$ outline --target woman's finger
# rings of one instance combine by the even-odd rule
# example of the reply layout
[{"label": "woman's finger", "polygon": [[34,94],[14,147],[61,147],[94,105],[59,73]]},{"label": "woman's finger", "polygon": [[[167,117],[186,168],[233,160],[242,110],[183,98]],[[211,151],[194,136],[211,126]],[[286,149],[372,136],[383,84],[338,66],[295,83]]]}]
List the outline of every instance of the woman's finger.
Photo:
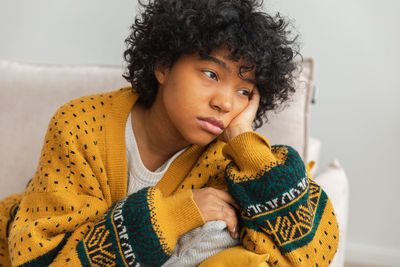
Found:
[{"label": "woman's finger", "polygon": [[219,190],[215,189],[216,191],[215,193],[217,197],[224,201],[224,202],[228,203],[234,207],[239,210],[240,208],[236,203],[232,197],[228,192],[228,191],[223,190]]},{"label": "woman's finger", "polygon": [[238,221],[236,213],[232,205],[236,205],[232,197],[226,192],[212,188],[203,188],[201,189],[193,190],[193,197],[202,214],[205,221],[222,220],[226,222],[228,230],[233,238],[237,237],[238,226]]},{"label": "woman's finger", "polygon": [[214,220],[223,220],[227,224],[227,228],[232,238],[237,238],[238,234],[238,220],[235,212],[233,208],[227,203],[222,201],[222,202],[217,204],[216,210],[214,210],[215,214],[214,215],[216,219]]},{"label": "woman's finger", "polygon": [[251,115],[252,113],[253,118],[254,118],[258,109],[260,100],[260,95],[258,90],[256,89],[258,88],[254,88],[252,96],[249,103],[247,107],[247,111],[248,110]]}]

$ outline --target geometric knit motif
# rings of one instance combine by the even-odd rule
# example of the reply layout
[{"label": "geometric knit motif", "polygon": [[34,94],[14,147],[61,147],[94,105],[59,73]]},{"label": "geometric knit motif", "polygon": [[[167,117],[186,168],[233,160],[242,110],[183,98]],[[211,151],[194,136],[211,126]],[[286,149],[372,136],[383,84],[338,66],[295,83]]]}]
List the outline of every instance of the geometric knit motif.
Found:
[{"label": "geometric knit motif", "polygon": [[308,178],[304,163],[298,153],[291,147],[278,145],[280,146],[272,146],[271,151],[277,160],[269,163],[264,166],[263,170],[255,175],[249,176],[243,175],[239,178],[239,172],[237,171],[233,162],[228,165],[225,172],[227,179],[229,190],[238,205],[243,209],[239,219],[241,227],[245,230],[249,229],[267,234],[280,247],[282,252],[289,252],[305,245],[312,239],[319,224],[326,202],[326,195],[321,188]]},{"label": "geometric knit motif", "polygon": [[318,185],[311,181],[310,184],[309,200],[304,204],[298,205],[297,210],[292,211],[288,210],[284,211],[283,214],[260,224],[260,228],[274,239],[275,243],[279,245],[282,252],[287,253],[305,245],[310,241],[311,241],[314,236],[326,204],[327,196]]},{"label": "geometric knit motif", "polygon": [[112,252],[112,238],[111,234],[109,230],[106,226],[106,219],[104,218],[96,223],[95,227],[90,230],[86,235],[84,239],[78,244],[77,248],[78,254],[82,261],[83,265],[100,267],[101,266],[115,266],[116,260],[116,256]]},{"label": "geometric knit motif", "polygon": [[122,199],[114,204],[106,215],[99,221],[94,226],[80,243],[77,248],[79,257],[83,265],[94,266],[159,266],[161,258],[163,264],[169,257],[164,252],[158,238],[153,229],[151,222],[148,198],[154,188],[145,188]]}]

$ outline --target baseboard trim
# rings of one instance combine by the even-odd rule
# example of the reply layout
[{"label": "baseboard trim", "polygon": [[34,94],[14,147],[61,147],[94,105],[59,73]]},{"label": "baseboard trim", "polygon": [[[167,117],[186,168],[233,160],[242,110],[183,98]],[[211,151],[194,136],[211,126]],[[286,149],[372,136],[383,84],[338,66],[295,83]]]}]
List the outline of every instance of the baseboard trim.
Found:
[{"label": "baseboard trim", "polygon": [[400,258],[400,250],[398,249],[387,248],[377,247],[372,246],[363,244],[351,243],[350,242],[346,244],[345,263],[361,264],[364,266],[387,267],[395,267],[399,266]]}]

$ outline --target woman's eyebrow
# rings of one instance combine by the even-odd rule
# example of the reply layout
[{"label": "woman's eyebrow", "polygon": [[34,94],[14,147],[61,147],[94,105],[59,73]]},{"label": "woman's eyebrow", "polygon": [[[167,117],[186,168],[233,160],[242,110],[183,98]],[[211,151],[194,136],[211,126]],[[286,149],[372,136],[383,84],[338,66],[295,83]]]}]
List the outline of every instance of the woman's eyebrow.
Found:
[{"label": "woman's eyebrow", "polygon": [[[219,65],[229,72],[232,72],[230,68],[221,60],[217,58],[207,54],[201,54],[200,56],[201,60],[208,61],[215,63]],[[254,80],[246,78],[241,77],[242,79],[243,80],[250,83],[254,85],[256,85],[256,82]]]},{"label": "woman's eyebrow", "polygon": [[204,54],[203,54],[200,56],[201,60],[210,61],[219,65],[225,69],[229,72],[232,72],[230,68],[225,64],[226,63],[222,61],[217,58],[214,57],[210,55]]},{"label": "woman's eyebrow", "polygon": [[242,78],[242,80],[243,80],[255,86],[256,86],[256,81],[252,80],[253,79],[248,79]]}]

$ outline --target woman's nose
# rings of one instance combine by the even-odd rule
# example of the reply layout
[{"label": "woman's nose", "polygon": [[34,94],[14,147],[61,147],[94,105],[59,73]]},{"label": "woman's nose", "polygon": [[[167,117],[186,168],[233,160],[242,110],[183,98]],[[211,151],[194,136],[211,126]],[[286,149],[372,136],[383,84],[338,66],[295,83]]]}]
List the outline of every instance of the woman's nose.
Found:
[{"label": "woman's nose", "polygon": [[232,108],[233,104],[233,98],[232,91],[233,90],[224,88],[226,89],[219,88],[213,95],[210,101],[210,106],[214,109],[219,111],[223,113],[230,112]]}]

